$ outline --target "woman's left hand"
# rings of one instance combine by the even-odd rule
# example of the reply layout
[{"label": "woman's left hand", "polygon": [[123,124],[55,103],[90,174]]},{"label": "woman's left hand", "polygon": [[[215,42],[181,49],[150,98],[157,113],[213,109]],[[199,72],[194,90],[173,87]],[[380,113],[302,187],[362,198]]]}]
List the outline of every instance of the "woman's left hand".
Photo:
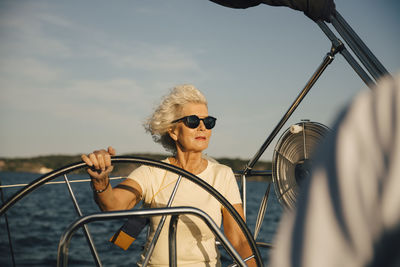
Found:
[{"label": "woman's left hand", "polygon": [[112,172],[113,168],[111,161],[111,156],[115,156],[115,150],[110,145],[107,150],[101,149],[103,150],[97,150],[92,153],[88,155],[83,154],[81,157],[82,159],[89,167],[87,170],[88,173],[94,181],[99,182],[104,181],[108,179],[108,175]]}]

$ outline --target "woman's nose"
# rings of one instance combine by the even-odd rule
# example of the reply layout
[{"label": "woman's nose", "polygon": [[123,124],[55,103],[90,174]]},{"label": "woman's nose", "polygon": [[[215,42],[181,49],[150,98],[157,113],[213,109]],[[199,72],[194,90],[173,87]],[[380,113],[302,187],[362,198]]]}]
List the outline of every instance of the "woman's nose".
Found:
[{"label": "woman's nose", "polygon": [[199,123],[198,130],[199,130],[203,131],[207,129],[206,128],[203,120],[200,120],[200,125]]}]

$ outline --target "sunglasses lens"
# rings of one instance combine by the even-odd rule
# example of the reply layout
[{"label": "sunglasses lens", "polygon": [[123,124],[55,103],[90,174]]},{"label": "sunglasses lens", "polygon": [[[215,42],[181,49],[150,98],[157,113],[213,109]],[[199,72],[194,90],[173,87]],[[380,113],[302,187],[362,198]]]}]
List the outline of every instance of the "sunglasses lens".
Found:
[{"label": "sunglasses lens", "polygon": [[207,117],[203,120],[204,124],[207,129],[212,129],[215,125],[216,119],[213,117],[209,117],[211,116]]},{"label": "sunglasses lens", "polygon": [[196,116],[194,115],[193,115],[186,117],[185,124],[188,127],[193,129],[198,127],[200,123],[200,119]]}]

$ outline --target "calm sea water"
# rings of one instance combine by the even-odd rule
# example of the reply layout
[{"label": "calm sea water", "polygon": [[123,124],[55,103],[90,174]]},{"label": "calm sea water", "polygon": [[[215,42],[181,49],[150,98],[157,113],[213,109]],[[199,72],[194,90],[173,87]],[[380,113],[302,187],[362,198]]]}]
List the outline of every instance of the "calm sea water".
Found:
[{"label": "calm sea water", "polygon": [[[17,266],[56,266],[57,260],[57,249],[60,237],[68,225],[78,218],[70,198],[67,188],[64,183],[56,185],[44,185],[20,201],[7,212],[10,228],[13,248]],[[134,266],[144,243],[144,231],[126,252],[107,241],[113,234],[125,221],[111,221],[90,223],[88,227],[102,262],[103,266]],[[267,212],[257,241],[272,242],[282,213],[282,208],[278,202],[272,189],[270,195]],[[78,231],[71,239],[68,261],[69,266],[95,266],[92,256],[82,231]],[[248,182],[247,188],[248,196],[247,221],[250,229],[253,233],[259,205],[265,193],[268,183],[264,182]],[[83,214],[85,215],[99,211],[92,198],[92,193],[88,183],[72,183],[72,187]],[[4,215],[0,219],[0,266],[12,266],[12,261]],[[2,185],[11,184],[28,183],[38,178],[38,174],[24,173],[0,172],[0,180]],[[3,192],[5,199],[20,189],[18,188],[4,188]],[[260,248],[264,263],[268,263],[269,248]],[[226,257],[226,253],[222,252],[223,265],[227,267],[232,261]],[[88,178],[84,175],[68,176],[72,179]]]}]

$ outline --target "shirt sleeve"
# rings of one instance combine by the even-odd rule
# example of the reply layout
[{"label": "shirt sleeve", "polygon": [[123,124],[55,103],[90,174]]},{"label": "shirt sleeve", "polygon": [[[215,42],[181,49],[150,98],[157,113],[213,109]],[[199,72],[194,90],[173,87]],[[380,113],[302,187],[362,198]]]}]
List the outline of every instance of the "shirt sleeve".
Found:
[{"label": "shirt sleeve", "polygon": [[128,179],[131,179],[138,183],[142,190],[142,200],[146,203],[150,202],[152,198],[152,191],[150,190],[151,186],[151,172],[150,167],[143,165],[134,170],[129,174]]},{"label": "shirt sleeve", "polygon": [[225,197],[232,205],[237,204],[241,204],[242,202],[237,182],[233,172],[231,168],[226,168],[225,181],[226,179],[225,190]]}]

